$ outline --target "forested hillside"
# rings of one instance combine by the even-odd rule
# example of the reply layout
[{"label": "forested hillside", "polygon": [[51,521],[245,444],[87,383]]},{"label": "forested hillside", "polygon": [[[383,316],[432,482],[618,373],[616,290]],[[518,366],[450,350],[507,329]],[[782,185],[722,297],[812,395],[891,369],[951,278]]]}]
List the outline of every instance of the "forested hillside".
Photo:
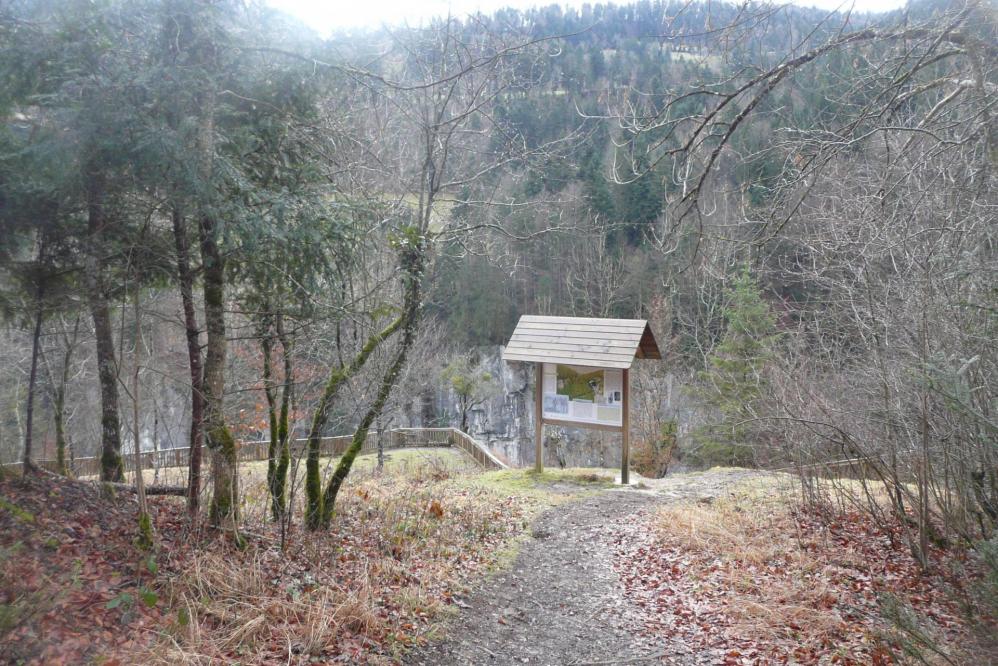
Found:
[{"label": "forested hillside", "polygon": [[[39,555],[98,562],[83,577],[127,576],[129,600],[99,599],[154,625],[160,610],[174,618],[170,661],[228,658],[244,650],[262,664],[286,654],[394,660],[433,636],[432,620],[477,570],[498,566],[536,515],[613,481],[589,469],[551,478],[465,468],[449,459],[393,470],[384,484],[385,444],[461,449],[487,468],[505,465],[490,433],[519,441],[531,421],[531,373],[496,358],[522,314],[649,320],[664,359],[634,367],[633,466],[654,492],[672,493],[668,472],[735,466],[776,472],[785,502],[766,514],[770,530],[798,531],[801,572],[835,556],[822,533],[851,553],[890,549],[867,598],[829,573],[827,595],[792,586],[793,607],[828,611],[827,634],[806,634],[807,656],[791,652],[788,613],[771,632],[746,630],[728,613],[725,636],[695,638],[733,660],[744,636],[770,636],[775,647],[758,658],[819,663],[839,640],[852,664],[932,656],[953,663],[993,648],[998,512],[998,215],[996,105],[998,101],[998,14],[987,0],[914,0],[897,13],[869,14],[751,3],[649,2],[510,10],[321,37],[267,4],[192,0],[17,0],[0,4],[0,458],[5,475],[23,475],[0,506],[11,536],[1,553],[29,552],[3,573],[12,592],[0,601],[0,658],[53,658],[24,615],[39,589],[16,580],[49,580],[70,570]],[[604,553],[627,590],[654,595],[682,560],[720,587],[709,547],[668,527],[701,520],[743,540],[725,543],[724,566],[778,579],[789,569],[762,555],[761,527],[740,516],[761,475],[728,477],[734,499],[709,516],[673,506],[649,523],[642,500],[592,500],[598,511],[623,511],[638,524]],[[598,466],[617,441],[554,427],[543,445],[548,466]],[[221,553],[251,553],[254,588],[231,589]],[[271,616],[267,580],[282,580],[293,610]],[[231,619],[243,596],[260,602],[253,631]],[[72,530],[67,542],[37,500],[47,492]],[[88,550],[103,528],[137,554]],[[894,575],[917,594],[885,603],[882,592]],[[347,571],[331,588],[317,582],[337,556]],[[18,632],[22,652],[4,653],[2,632]],[[96,527],[78,508],[105,507],[108,518]],[[127,558],[140,558],[146,569],[128,579]],[[320,622],[315,608],[353,609]],[[862,620],[836,604],[870,606]],[[100,492],[52,475],[98,482]],[[704,501],[702,489],[667,497]],[[573,507],[550,520],[578,520]],[[124,534],[134,509],[136,540]]]},{"label": "forested hillside", "polygon": [[[752,67],[772,66],[824,42],[841,25],[842,17],[829,18],[824,12],[790,7],[761,16],[743,16],[737,8],[645,2],[621,7],[600,5],[579,10],[551,7],[523,13],[502,11],[487,24],[494,30],[515,29],[536,38],[545,35],[566,35],[539,57],[522,58],[528,82],[520,94],[506,96],[497,103],[496,120],[541,153],[497,182],[500,201],[517,204],[491,214],[521,237],[553,226],[564,231],[536,243],[504,243],[501,251],[446,252],[439,295],[434,301],[454,337],[467,344],[502,344],[522,312],[563,313],[617,317],[646,316],[657,301],[674,298],[674,276],[688,265],[689,257],[669,258],[661,224],[678,181],[665,152],[682,147],[683,136],[672,124],[703,111],[704,101],[691,91],[726,80]],[[811,129],[848,121],[848,116],[833,93],[852,73],[853,63],[840,55],[804,77],[797,77],[765,99],[750,127],[732,137],[729,146],[733,158],[718,166],[720,179],[715,185],[739,212],[723,216],[737,221],[745,209],[763,211],[786,158],[785,151],[766,151],[781,125]],[[477,210],[459,207],[452,213],[456,219],[474,225]],[[849,18],[849,24],[859,30],[872,19],[862,16]],[[711,345],[695,336],[683,344]],[[710,27],[736,25],[740,33]]]}]

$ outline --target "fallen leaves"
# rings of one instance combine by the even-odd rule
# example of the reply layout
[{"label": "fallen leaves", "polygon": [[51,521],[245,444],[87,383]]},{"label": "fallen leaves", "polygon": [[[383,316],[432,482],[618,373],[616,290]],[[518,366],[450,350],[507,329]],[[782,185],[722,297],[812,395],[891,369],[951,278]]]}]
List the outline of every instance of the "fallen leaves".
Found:
[{"label": "fallen leaves", "polygon": [[427,510],[433,516],[439,519],[443,518],[444,512],[442,506],[438,500],[434,499],[430,503]]},{"label": "fallen leaves", "polygon": [[[887,594],[897,595],[933,624],[927,629],[952,654],[959,654],[969,634],[952,594],[955,586],[973,584],[971,574],[961,581],[944,576],[940,571],[924,574],[906,551],[897,546],[902,540],[873,526],[858,512],[829,516],[792,512],[788,505],[768,503],[761,507],[737,497],[707,506],[690,503],[673,504],[654,515],[645,515],[615,536],[616,568],[629,594],[644,611],[646,632],[656,636],[681,641],[697,651],[715,651],[721,664],[800,663],[893,664],[891,635],[880,606]],[[961,557],[956,551],[934,553],[937,562]]]},{"label": "fallen leaves", "polygon": [[[7,612],[0,637],[0,661],[46,664],[72,664],[110,656],[149,641],[161,619],[159,599],[143,553],[134,546],[137,510],[132,498],[105,499],[90,485],[39,475],[29,475],[23,478],[0,479],[0,491],[7,505],[18,507],[18,512],[0,510],[0,603]],[[33,516],[28,522],[17,514]]]}]

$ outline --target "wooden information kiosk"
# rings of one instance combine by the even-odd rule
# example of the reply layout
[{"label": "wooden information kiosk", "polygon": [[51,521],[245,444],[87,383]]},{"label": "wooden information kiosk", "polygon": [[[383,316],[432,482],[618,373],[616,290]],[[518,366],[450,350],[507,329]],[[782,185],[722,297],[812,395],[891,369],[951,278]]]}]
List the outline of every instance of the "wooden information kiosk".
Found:
[{"label": "wooden information kiosk", "polygon": [[523,315],[503,352],[503,361],[534,362],[536,375],[535,394],[535,430],[536,470],[543,471],[543,425],[555,425],[621,432],[622,438],[621,483],[629,483],[629,371],[634,359],[661,359],[661,354],[650,328],[645,320],[563,317]]}]

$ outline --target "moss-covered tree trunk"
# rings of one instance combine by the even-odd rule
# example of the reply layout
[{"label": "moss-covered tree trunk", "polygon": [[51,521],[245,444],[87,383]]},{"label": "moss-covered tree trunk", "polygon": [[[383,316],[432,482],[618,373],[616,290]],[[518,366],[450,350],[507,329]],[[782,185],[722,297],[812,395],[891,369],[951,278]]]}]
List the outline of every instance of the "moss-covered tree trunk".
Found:
[{"label": "moss-covered tree trunk", "polygon": [[47,361],[45,363],[48,373],[49,382],[52,388],[53,412],[53,417],[55,432],[56,456],[58,473],[68,477],[71,473],[70,466],[67,457],[67,451],[69,444],[65,429],[65,398],[72,360],[79,334],[80,317],[76,316],[71,337],[63,331],[62,335],[64,344],[59,377],[55,378]]},{"label": "moss-covered tree trunk", "polygon": [[99,182],[99,176],[90,175],[87,191],[88,233],[87,257],[84,270],[88,297],[88,303],[94,326],[97,368],[101,395],[101,456],[100,477],[101,481],[120,482],[124,479],[121,452],[119,405],[117,383],[117,369],[109,304],[104,280],[104,254],[106,250],[104,236],[106,221],[102,188]]},{"label": "moss-covered tree trunk", "polygon": [[[198,217],[201,258],[206,339],[202,389],[204,404],[204,440],[211,457],[212,496],[209,509],[210,524],[234,530],[238,522],[238,465],[237,444],[226,424],[224,410],[224,376],[227,350],[225,312],[225,260],[219,245],[221,234],[220,223],[211,201],[202,201]],[[210,191],[213,175],[216,93],[211,84],[201,98],[201,117],[197,140],[199,178]]]},{"label": "moss-covered tree trunk", "polygon": [[366,413],[354,434],[350,445],[341,458],[323,493],[320,527],[329,528],[339,490],[350,471],[354,461],[366,442],[366,438],[371,426],[380,415],[405,362],[414,336],[415,320],[411,324],[407,322],[403,332],[402,341],[390,368],[382,379],[376,398]]},{"label": "moss-covered tree trunk", "polygon": [[354,461],[363,447],[370,427],[380,415],[407,359],[408,354],[414,342],[421,302],[421,285],[425,255],[426,242],[415,229],[407,229],[399,245],[400,266],[402,270],[403,290],[403,311],[399,318],[402,337],[394,359],[381,381],[376,397],[364,416],[353,437],[350,445],[341,458],[323,493],[320,518],[320,526],[326,529],[330,525],[338,493],[351,469]]},{"label": "moss-covered tree trunk", "polygon": [[234,527],[238,521],[238,466],[237,445],[225,422],[224,409],[224,373],[227,350],[224,313],[224,261],[217,243],[217,226],[211,215],[203,215],[200,223],[204,289],[204,309],[207,334],[203,386],[205,414],[205,443],[210,453],[213,490],[209,510],[210,524],[225,527]]},{"label": "moss-covered tree trunk", "polygon": [[283,318],[278,314],[275,318],[276,337],[281,343],[283,355],[284,380],[281,386],[280,406],[277,394],[278,386],[273,377],[273,347],[274,337],[269,316],[260,329],[260,341],[263,358],[263,379],[265,395],[267,402],[269,429],[267,485],[271,498],[271,512],[275,521],[281,520],[286,507],[286,480],[290,461],[289,420],[293,366],[290,356],[291,352],[289,339],[283,331]]},{"label": "moss-covered tree trunk", "polygon": [[44,314],[43,305],[43,288],[39,282],[36,295],[36,308],[32,339],[32,349],[28,388],[26,400],[25,423],[25,432],[22,465],[25,471],[33,470],[34,466],[32,459],[33,451],[33,426],[34,400],[37,382],[37,371],[41,337],[41,331]]},{"label": "moss-covered tree trunk", "polygon": [[281,403],[278,418],[277,433],[278,443],[273,481],[271,489],[273,500],[273,513],[275,520],[281,520],[287,508],[287,478],[290,465],[290,431],[289,424],[294,384],[293,349],[293,342],[286,332],[282,314],[278,313],[275,318],[275,324],[277,335],[282,347],[284,371],[284,380],[282,388]]},{"label": "moss-covered tree trunk", "polygon": [[325,427],[333,400],[339,388],[349,379],[358,373],[375,349],[383,342],[394,334],[404,323],[404,315],[400,315],[385,328],[371,336],[348,366],[336,368],[332,371],[314,412],[308,436],[306,470],[306,524],[309,529],[316,530],[322,527],[323,501],[319,463],[322,432]]}]

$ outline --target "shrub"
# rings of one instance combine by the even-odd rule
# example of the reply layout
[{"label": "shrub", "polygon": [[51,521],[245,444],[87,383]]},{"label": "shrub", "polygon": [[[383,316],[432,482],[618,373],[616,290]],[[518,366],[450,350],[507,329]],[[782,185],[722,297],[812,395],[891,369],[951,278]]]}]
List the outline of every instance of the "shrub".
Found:
[{"label": "shrub", "polygon": [[636,442],[633,448],[631,458],[631,465],[633,469],[643,476],[649,478],[662,478],[667,472],[678,446],[677,430],[678,426],[676,420],[667,420],[660,424],[659,437],[652,439],[647,439]]}]

